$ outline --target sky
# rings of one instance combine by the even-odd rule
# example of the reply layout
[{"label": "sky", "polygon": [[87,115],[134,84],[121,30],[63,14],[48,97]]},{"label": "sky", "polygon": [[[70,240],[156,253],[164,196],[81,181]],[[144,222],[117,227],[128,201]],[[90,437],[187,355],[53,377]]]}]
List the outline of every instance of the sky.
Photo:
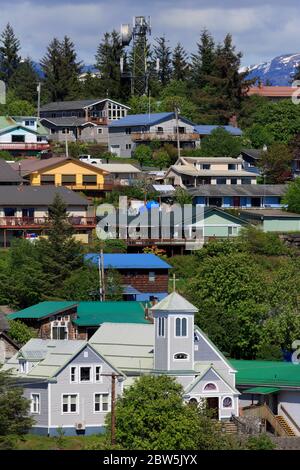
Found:
[{"label": "sky", "polygon": [[207,28],[213,35],[220,42],[228,31],[233,35],[234,44],[243,54],[242,65],[250,65],[266,61],[278,55],[300,52],[299,19],[298,0],[267,0],[187,0],[28,0],[0,0],[0,31],[4,28],[7,22],[11,23],[22,44],[22,56],[38,61],[44,54],[47,46],[53,37],[62,38],[65,34],[71,37],[77,48],[79,59],[88,64],[93,64],[95,52],[104,32],[114,29],[119,31],[121,23],[131,23],[134,15],[151,16],[152,30],[151,40],[164,34],[172,48],[178,42],[182,43],[188,52],[194,52],[202,29]]}]

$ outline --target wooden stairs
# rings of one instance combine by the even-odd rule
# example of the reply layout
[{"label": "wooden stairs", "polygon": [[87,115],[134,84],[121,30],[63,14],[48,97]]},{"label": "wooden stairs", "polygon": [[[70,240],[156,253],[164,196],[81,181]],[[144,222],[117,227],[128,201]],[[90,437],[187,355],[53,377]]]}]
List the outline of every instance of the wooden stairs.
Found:
[{"label": "wooden stairs", "polygon": [[282,416],[280,415],[276,415],[275,417],[278,422],[279,422],[281,426],[285,431],[287,436],[291,437],[295,437],[296,435],[296,434],[288,423],[286,419]]}]

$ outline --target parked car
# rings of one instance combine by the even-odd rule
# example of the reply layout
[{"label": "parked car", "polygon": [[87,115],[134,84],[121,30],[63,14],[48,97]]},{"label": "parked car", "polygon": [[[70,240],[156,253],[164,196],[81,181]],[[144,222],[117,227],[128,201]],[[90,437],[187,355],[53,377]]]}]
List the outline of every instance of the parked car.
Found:
[{"label": "parked car", "polygon": [[103,160],[100,158],[95,158],[90,155],[79,155],[79,160],[84,162],[87,163],[94,165],[98,165],[103,163]]}]

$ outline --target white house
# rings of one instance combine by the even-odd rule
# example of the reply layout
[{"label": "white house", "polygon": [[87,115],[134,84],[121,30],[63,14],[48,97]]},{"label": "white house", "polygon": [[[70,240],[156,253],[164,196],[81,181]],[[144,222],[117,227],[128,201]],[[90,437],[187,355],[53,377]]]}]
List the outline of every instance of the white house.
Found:
[{"label": "white house", "polygon": [[47,130],[41,125],[39,120],[35,117],[0,116],[0,150],[3,151],[5,150],[10,152],[13,156],[28,155],[35,155],[40,151],[49,149],[49,144],[47,138]]}]

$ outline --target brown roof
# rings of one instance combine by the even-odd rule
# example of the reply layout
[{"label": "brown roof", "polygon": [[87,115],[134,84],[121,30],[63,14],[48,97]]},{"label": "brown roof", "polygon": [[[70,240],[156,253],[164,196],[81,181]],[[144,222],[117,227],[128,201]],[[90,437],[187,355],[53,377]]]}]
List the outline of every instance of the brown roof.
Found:
[{"label": "brown roof", "polygon": [[252,87],[248,90],[248,94],[249,96],[254,95],[256,95],[268,97],[286,98],[290,98],[297,89],[297,87],[285,86],[259,86],[257,87]]},{"label": "brown roof", "polygon": [[[39,171],[56,165],[65,162],[69,160],[77,162],[79,164],[99,172],[100,169],[95,166],[70,157],[53,157],[51,158],[42,160],[36,159],[35,160],[31,159],[25,159],[17,162],[11,163],[11,167],[19,172],[23,177],[33,172]],[[106,173],[103,169],[103,173]]]},{"label": "brown roof", "polygon": [[248,209],[240,211],[241,216],[242,215],[246,215],[253,216],[257,218],[288,218],[295,218],[299,219],[300,218],[300,214],[290,212],[278,209],[262,209],[258,208],[256,209]]}]

